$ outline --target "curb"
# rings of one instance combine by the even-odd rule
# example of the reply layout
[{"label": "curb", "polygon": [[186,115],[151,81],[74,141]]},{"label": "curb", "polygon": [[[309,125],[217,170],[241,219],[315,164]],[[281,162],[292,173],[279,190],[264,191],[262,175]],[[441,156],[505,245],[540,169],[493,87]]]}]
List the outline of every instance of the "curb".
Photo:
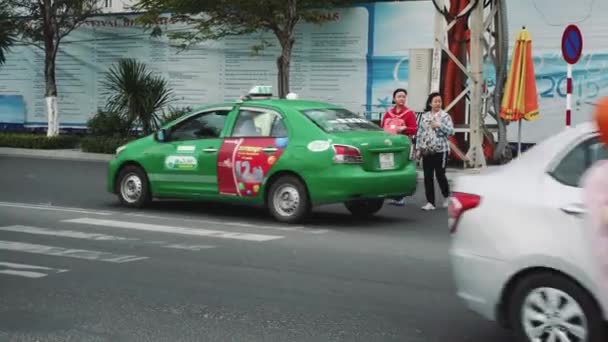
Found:
[{"label": "curb", "polygon": [[115,156],[110,154],[94,153],[88,153],[72,149],[50,150],[40,150],[32,149],[14,148],[0,147],[0,155],[3,156],[40,158],[45,159],[65,160],[107,162]]}]

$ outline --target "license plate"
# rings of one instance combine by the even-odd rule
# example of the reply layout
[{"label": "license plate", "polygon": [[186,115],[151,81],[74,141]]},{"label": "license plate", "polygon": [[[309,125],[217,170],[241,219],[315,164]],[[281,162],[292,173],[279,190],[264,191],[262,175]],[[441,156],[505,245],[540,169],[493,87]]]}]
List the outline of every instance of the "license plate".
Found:
[{"label": "license plate", "polygon": [[379,155],[380,167],[380,168],[384,170],[389,169],[394,169],[395,165],[394,160],[394,154],[392,153],[382,153]]}]

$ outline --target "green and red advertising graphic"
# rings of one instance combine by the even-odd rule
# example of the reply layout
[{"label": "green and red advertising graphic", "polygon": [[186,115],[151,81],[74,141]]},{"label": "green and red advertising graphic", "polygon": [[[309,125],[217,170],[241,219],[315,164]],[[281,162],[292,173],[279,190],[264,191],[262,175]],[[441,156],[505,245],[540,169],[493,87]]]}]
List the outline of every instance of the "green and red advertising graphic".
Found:
[{"label": "green and red advertising graphic", "polygon": [[262,138],[252,138],[226,139],[222,145],[219,152],[217,169],[219,193],[225,195],[231,195],[251,197],[257,196],[264,180],[272,168],[281,156],[287,144],[287,138],[274,138],[264,137]]}]

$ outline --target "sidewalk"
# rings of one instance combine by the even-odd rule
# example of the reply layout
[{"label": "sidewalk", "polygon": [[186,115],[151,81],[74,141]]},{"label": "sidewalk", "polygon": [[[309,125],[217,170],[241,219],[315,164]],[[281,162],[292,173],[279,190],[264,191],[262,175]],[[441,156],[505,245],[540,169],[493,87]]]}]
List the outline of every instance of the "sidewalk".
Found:
[{"label": "sidewalk", "polygon": [[85,161],[108,161],[112,159],[114,155],[95,153],[89,153],[83,152],[79,149],[66,149],[40,150],[32,149],[14,148],[0,147],[0,156],[9,156],[26,157],[50,159]]},{"label": "sidewalk", "polygon": [[[7,156],[33,158],[80,161],[102,162],[106,162],[112,159],[115,155],[109,154],[91,153],[83,152],[79,149],[42,150],[15,148],[0,147],[0,156]],[[460,175],[467,175],[479,173],[480,169],[469,169],[447,168],[447,177],[451,182],[456,177]],[[423,180],[423,175],[422,170],[418,167],[418,180]],[[490,166],[491,169],[496,166]]]}]

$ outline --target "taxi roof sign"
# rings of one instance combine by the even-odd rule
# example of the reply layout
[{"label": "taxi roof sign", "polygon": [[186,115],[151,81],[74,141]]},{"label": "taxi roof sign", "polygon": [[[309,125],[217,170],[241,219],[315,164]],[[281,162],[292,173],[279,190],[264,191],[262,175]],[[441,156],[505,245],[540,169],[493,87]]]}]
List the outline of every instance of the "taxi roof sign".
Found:
[{"label": "taxi roof sign", "polygon": [[248,95],[255,97],[263,96],[265,97],[272,96],[272,86],[266,86],[256,85],[258,86],[254,86],[249,92]]}]

